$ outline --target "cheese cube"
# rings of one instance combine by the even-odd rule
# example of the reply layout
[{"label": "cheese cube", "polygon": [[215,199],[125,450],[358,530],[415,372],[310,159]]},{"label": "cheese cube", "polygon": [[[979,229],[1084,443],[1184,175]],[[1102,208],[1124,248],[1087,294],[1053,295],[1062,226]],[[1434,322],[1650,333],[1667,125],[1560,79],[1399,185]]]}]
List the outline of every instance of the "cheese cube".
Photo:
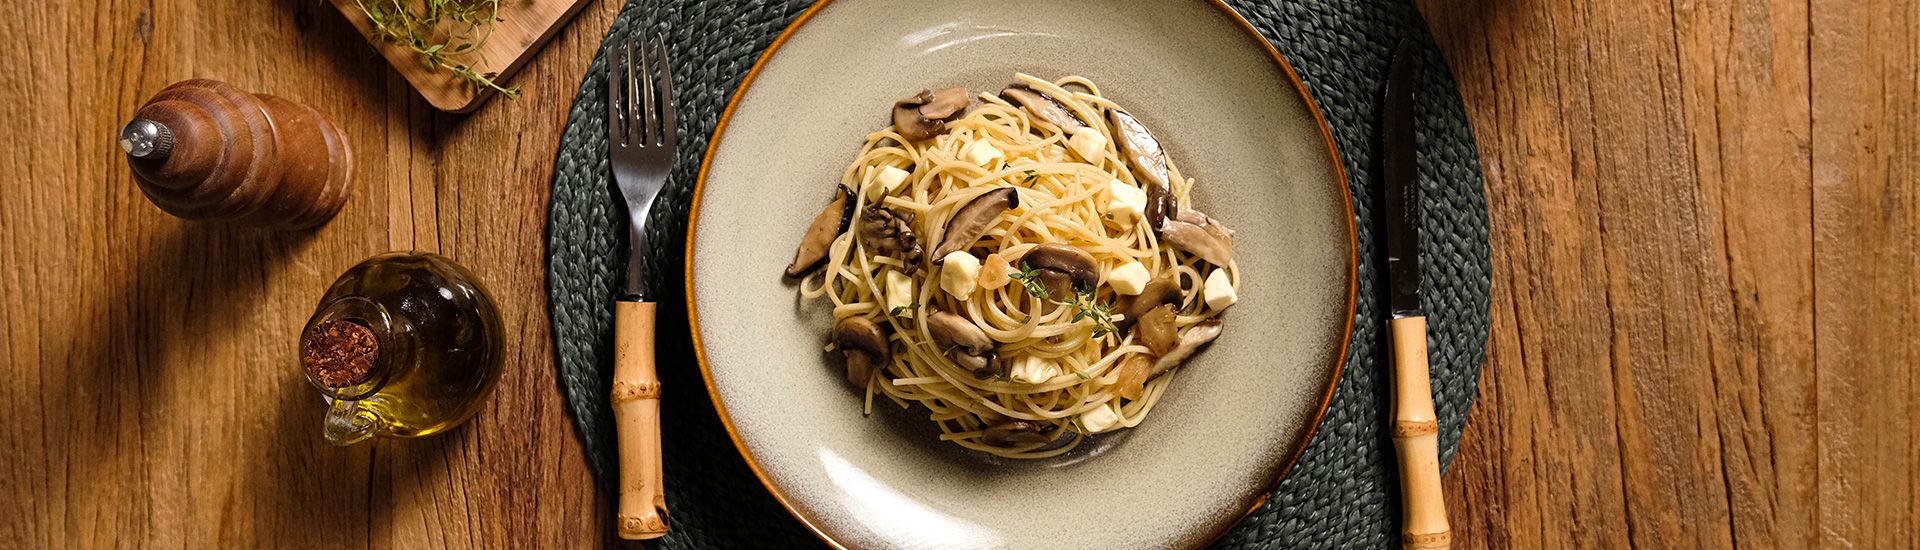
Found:
[{"label": "cheese cube", "polygon": [[1115,179],[1109,182],[1107,193],[1108,199],[1107,210],[1113,220],[1119,223],[1124,227],[1130,227],[1144,216],[1147,200],[1146,192],[1140,188],[1122,181]]},{"label": "cheese cube", "polygon": [[880,197],[890,193],[901,186],[909,175],[908,171],[892,166],[881,166],[875,177],[875,181],[878,185],[871,188],[874,195],[869,200],[877,202]]},{"label": "cheese cube", "polygon": [[978,277],[981,266],[981,262],[970,253],[963,251],[955,251],[944,257],[941,272],[941,287],[949,294],[960,300],[967,300],[978,287]]},{"label": "cheese cube", "polygon": [[1060,370],[1054,361],[1031,355],[1022,357],[1014,364],[1009,373],[1010,378],[1019,381],[1029,383],[1043,383],[1060,374]]},{"label": "cheese cube", "polygon": [[888,270],[884,278],[883,290],[885,294],[885,306],[889,313],[898,308],[910,306],[916,303],[911,281],[909,277],[895,270]]},{"label": "cheese cube", "polygon": [[1108,275],[1107,281],[1117,294],[1124,295],[1136,295],[1140,294],[1151,277],[1147,269],[1139,262],[1129,262],[1112,270]]},{"label": "cheese cube", "polygon": [[1110,430],[1120,425],[1121,419],[1109,404],[1102,404],[1079,415],[1079,425],[1090,433],[1098,433]]},{"label": "cheese cube", "polygon": [[1203,293],[1204,299],[1209,308],[1216,310],[1222,310],[1237,302],[1237,292],[1232,285],[1225,270],[1217,268],[1206,277],[1203,287]]},{"label": "cheese cube", "polygon": [[1004,157],[1004,153],[985,140],[980,140],[973,143],[962,151],[962,157],[969,162],[984,166],[988,166],[993,161]]},{"label": "cheese cube", "polygon": [[1104,156],[1107,140],[1101,132],[1092,128],[1079,128],[1072,131],[1068,140],[1068,146],[1083,159],[1097,165]]}]

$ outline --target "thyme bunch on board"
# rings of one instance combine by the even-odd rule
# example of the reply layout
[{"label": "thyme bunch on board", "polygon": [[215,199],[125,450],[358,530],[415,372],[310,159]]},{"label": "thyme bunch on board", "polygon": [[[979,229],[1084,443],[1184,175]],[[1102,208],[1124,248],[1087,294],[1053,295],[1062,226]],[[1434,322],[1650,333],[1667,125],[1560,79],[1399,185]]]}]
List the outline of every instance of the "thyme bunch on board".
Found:
[{"label": "thyme bunch on board", "polygon": [[477,87],[491,88],[510,98],[518,98],[519,88],[503,86],[496,81],[497,72],[484,72],[474,67],[472,58],[487,41],[496,23],[505,20],[499,16],[500,0],[354,0],[374,27],[374,34],[382,40],[405,47],[422,58],[430,67],[447,71]]}]

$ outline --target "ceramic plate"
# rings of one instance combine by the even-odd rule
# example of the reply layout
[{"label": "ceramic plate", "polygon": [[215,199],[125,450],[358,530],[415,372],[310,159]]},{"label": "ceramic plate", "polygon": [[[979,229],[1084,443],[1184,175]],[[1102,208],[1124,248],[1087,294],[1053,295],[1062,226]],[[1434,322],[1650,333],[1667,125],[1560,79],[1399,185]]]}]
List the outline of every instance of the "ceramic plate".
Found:
[{"label": "ceramic plate", "polygon": [[[1346,346],[1355,290],[1350,200],[1323,119],[1291,70],[1251,28],[1224,6],[1201,0],[908,2],[841,0],[814,7],[780,38],[748,76],[716,131],[696,193],[689,247],[688,289],[702,371],[732,437],[763,482],[793,513],[831,544],[856,548],[1128,548],[1197,546],[1215,538],[1257,505],[1302,449],[1324,409]],[[821,351],[832,319],[823,302],[803,301],[781,274],[802,234],[868,133],[886,124],[892,102],[926,88],[964,85],[975,91],[1000,89],[1017,70],[1050,79],[1072,74],[1087,76],[1151,128],[1195,185],[1195,205],[1234,228],[1242,292],[1217,343],[1183,367],[1168,392],[1142,426],[1097,438],[1069,455],[1040,462],[994,460],[938,440],[924,409],[903,410],[877,399],[873,416],[862,416],[862,395],[845,384],[841,361]]]}]

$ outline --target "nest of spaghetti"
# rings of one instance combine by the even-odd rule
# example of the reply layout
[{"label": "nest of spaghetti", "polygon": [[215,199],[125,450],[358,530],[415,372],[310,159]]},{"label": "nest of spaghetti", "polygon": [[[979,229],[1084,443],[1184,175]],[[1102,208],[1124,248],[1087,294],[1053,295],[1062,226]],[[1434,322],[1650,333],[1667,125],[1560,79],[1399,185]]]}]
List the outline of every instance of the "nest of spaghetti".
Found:
[{"label": "nest of spaghetti", "polygon": [[870,133],[823,209],[807,229],[785,275],[796,280],[804,298],[830,300],[834,321],[826,347],[844,357],[847,381],[864,394],[869,414],[877,395],[906,408],[920,403],[942,430],[941,440],[1007,458],[1045,458],[1068,452],[1092,435],[1138,426],[1175,380],[1179,368],[1223,333],[1222,312],[1238,300],[1239,273],[1233,261],[1233,231],[1191,206],[1194,181],[1185,177],[1147,126],[1085,78],[1072,76],[1050,81],[1016,73],[1014,83],[994,94],[955,88],[921,91],[892,105],[890,126]]}]

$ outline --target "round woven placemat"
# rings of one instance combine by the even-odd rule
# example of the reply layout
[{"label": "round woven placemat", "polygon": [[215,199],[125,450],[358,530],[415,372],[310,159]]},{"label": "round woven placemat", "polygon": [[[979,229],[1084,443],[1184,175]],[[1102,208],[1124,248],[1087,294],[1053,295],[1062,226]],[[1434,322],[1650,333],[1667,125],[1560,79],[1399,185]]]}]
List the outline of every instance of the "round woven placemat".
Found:
[{"label": "round woven placemat", "polygon": [[[1455,86],[1417,11],[1397,0],[1227,0],[1277,47],[1303,78],[1332,127],[1353,191],[1361,252],[1359,296],[1352,344],[1334,399],[1309,447],[1267,503],[1216,543],[1222,548],[1385,547],[1398,540],[1398,497],[1389,433],[1378,267],[1384,265],[1370,224],[1379,201],[1376,155],[1380,100],[1389,58],[1400,39],[1417,45],[1420,168],[1427,209],[1422,232],[1435,398],[1441,429],[1441,462],[1451,461],[1473,398],[1487,335],[1489,280],[1486,210],[1476,148]],[[610,495],[616,494],[612,418],[606,393],[611,384],[611,300],[624,268],[623,209],[613,198],[605,141],[605,55],[608,47],[636,34],[664,34],[670,44],[680,116],[680,148],[671,181],[658,199],[649,228],[662,243],[684,242],[686,217],[698,166],[721,111],[750,67],[780,32],[810,4],[803,0],[641,0],[628,4],[617,17],[576,98],[557,156],[548,227],[548,284],[559,375],[599,486]],[[811,547],[820,543],[760,485],[728,437],[703,387],[687,333],[682,246],[665,246],[654,259],[653,288],[661,290],[657,354],[663,387],[666,486],[673,527],[662,546],[673,548]]]}]

